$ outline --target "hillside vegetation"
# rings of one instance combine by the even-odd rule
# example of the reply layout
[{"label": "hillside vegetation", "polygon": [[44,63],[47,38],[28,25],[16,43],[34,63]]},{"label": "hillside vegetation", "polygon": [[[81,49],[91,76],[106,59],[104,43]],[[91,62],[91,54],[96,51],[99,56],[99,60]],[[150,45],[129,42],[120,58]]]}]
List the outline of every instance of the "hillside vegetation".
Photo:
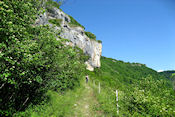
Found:
[{"label": "hillside vegetation", "polygon": [[7,0],[5,1],[0,1],[0,25],[1,23],[0,32],[1,37],[0,42],[0,116],[11,116],[18,111],[22,111],[32,103],[35,104],[39,103],[43,100],[45,100],[45,95],[49,90],[61,92],[64,92],[65,90],[72,89],[77,86],[79,86],[79,80],[85,71],[85,67],[84,63],[88,58],[83,53],[83,51],[76,47],[65,46],[64,44],[67,40],[57,36],[57,32],[53,31],[49,26],[34,26],[37,16],[35,15],[44,12],[41,7],[40,0],[27,0],[19,1],[15,0],[13,1]]},{"label": "hillside vegetation", "polygon": [[[40,0],[24,0],[20,1],[16,0],[6,0],[4,1],[0,1],[0,81],[0,116],[12,116],[21,117],[25,116],[30,117],[52,117],[93,116],[119,117],[126,116],[160,116],[171,117],[175,116],[175,93],[172,87],[172,83],[162,75],[140,63],[128,63],[109,58],[103,57],[101,59],[102,68],[96,68],[94,72],[87,71],[84,63],[88,60],[88,56],[84,55],[82,50],[75,46],[75,47],[64,45],[70,41],[59,36],[61,30],[57,32],[47,25],[43,26],[34,25],[38,15],[45,12],[43,8],[43,2]],[[59,8],[59,4],[51,0],[47,0],[45,4],[47,5],[46,9],[50,10],[54,7]],[[118,90],[119,94],[119,113],[117,113],[115,94],[115,90]],[[77,26],[84,27],[71,17],[71,26]],[[61,20],[50,20],[49,22],[54,24],[60,27]],[[90,82],[86,84],[84,78],[87,73],[90,78]],[[86,35],[95,39],[95,35],[88,32]],[[101,92],[99,93],[98,84],[101,83]],[[174,79],[174,74],[171,75]]]},{"label": "hillside vegetation", "polygon": [[175,73],[175,70],[169,70],[167,71],[159,72],[159,74],[165,76],[166,78],[171,80],[172,75]]},{"label": "hillside vegetation", "polygon": [[[60,116],[65,116],[72,117],[77,115],[78,117],[81,116],[86,117],[93,116],[118,117],[133,116],[138,117],[153,116],[168,116],[173,117],[175,114],[175,106],[174,108],[175,100],[175,93],[172,88],[171,83],[165,77],[160,75],[155,71],[147,67],[143,64],[135,63],[127,63],[110,58],[102,57],[101,61],[102,65],[101,68],[95,70],[94,72],[86,71],[86,74],[89,74],[90,78],[90,82],[86,85],[83,76],[81,81],[80,86],[73,90],[66,91],[64,94],[60,94],[53,91],[48,91],[47,95],[49,99],[42,103],[38,105],[34,106],[30,106],[25,112],[18,113],[15,115],[20,116],[24,115],[33,116],[42,116],[44,115],[48,117],[53,116],[59,117]],[[116,96],[115,91],[118,90],[119,94],[119,99],[118,103],[119,107],[119,113],[117,113],[117,109]],[[99,94],[99,84],[100,83],[101,90]]]},{"label": "hillside vegetation", "polygon": [[[100,69],[96,69],[95,72],[88,72],[91,76],[96,82],[100,82],[102,86],[101,87],[102,92],[100,95],[96,93],[97,98],[101,106],[97,109],[104,111],[104,113],[108,116],[115,116],[117,115],[117,111],[115,97],[115,90],[118,90],[119,94],[119,112],[120,110],[119,116],[174,116],[175,114],[175,93],[173,90],[172,85],[169,80],[168,80],[163,76],[160,75],[155,71],[147,67],[143,64],[135,63],[127,63],[113,59],[104,57],[102,57],[101,62],[102,65]],[[96,87],[96,91],[98,91],[97,89]]]}]

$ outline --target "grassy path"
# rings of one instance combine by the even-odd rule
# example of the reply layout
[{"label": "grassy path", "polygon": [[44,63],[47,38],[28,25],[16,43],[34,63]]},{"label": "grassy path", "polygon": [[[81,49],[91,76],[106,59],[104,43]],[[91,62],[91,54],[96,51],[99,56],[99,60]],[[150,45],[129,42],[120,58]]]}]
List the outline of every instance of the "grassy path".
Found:
[{"label": "grassy path", "polygon": [[97,100],[95,96],[94,89],[92,86],[91,82],[90,81],[87,85],[86,83],[82,81],[80,87],[73,90],[70,90],[68,91],[64,94],[60,94],[57,92],[49,90],[46,95],[48,96],[48,101],[42,104],[34,106],[32,106],[23,112],[16,113],[15,117],[21,117],[25,116],[30,117],[104,117],[104,113],[103,113],[100,111],[98,111],[99,105]]},{"label": "grassy path", "polygon": [[94,95],[93,89],[89,86],[89,84],[84,83],[84,88],[85,86],[84,90],[80,96],[81,96],[77,102],[75,105],[74,103],[75,109],[74,117],[102,117],[102,113],[95,110],[94,108],[99,105],[98,104],[98,103]]}]

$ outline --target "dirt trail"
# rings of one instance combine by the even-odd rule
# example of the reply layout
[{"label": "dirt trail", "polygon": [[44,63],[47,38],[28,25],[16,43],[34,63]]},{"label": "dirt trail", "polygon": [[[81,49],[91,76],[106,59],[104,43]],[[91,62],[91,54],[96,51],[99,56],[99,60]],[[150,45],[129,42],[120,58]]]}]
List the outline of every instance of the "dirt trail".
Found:
[{"label": "dirt trail", "polygon": [[75,108],[75,112],[74,117],[102,117],[101,113],[94,110],[96,109],[94,109],[98,104],[98,103],[93,93],[94,93],[92,88],[89,86],[90,85],[85,83],[84,86],[85,88],[80,98],[76,104],[74,104]]}]

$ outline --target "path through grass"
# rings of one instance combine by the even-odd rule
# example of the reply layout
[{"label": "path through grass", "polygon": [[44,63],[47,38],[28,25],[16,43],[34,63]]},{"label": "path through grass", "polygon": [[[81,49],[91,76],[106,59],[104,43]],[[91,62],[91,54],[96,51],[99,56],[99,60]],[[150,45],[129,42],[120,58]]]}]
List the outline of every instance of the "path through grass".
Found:
[{"label": "path through grass", "polygon": [[103,117],[103,113],[101,111],[97,111],[97,109],[99,106],[98,102],[94,94],[94,90],[89,81],[89,84],[87,84],[83,81],[81,81],[81,85],[78,89],[78,86],[76,89],[67,91],[65,94],[59,94],[58,92],[52,91],[48,91],[46,95],[48,96],[49,100],[45,102],[38,105],[33,105],[31,106],[23,112],[16,113],[15,116],[17,117],[21,117],[25,116],[30,117]]},{"label": "path through grass", "polygon": [[80,97],[76,104],[74,104],[75,108],[74,113],[75,111],[74,116],[75,117],[102,117],[102,113],[98,111],[97,112],[95,108],[98,106],[98,103],[94,94],[94,92],[92,88],[91,88],[89,84],[83,83],[84,85],[84,89],[81,95],[80,96]]}]

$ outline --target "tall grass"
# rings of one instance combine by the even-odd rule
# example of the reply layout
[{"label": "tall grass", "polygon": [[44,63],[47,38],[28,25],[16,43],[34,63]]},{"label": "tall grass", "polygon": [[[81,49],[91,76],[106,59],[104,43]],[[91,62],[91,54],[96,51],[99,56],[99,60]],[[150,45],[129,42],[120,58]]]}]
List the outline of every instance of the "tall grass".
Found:
[{"label": "tall grass", "polygon": [[115,91],[111,89],[110,88],[105,86],[104,84],[100,84],[100,88],[101,90],[99,94],[99,81],[92,78],[93,79],[90,83],[90,85],[93,89],[94,90],[94,94],[99,104],[99,105],[95,107],[96,111],[100,111],[103,112],[104,116],[112,116],[114,117],[116,115],[117,117],[116,99],[115,101],[116,96],[115,95]]},{"label": "tall grass", "polygon": [[74,114],[73,109],[75,105],[76,102],[81,98],[80,96],[83,90],[84,90],[84,86],[82,84],[81,86],[76,88],[72,90],[66,91],[66,93],[62,94],[55,91],[49,90],[46,94],[47,99],[46,100],[42,102],[38,105],[31,104],[26,110],[25,112],[19,112],[14,115],[17,117],[21,117],[25,116],[30,117],[72,117],[70,116]]}]

